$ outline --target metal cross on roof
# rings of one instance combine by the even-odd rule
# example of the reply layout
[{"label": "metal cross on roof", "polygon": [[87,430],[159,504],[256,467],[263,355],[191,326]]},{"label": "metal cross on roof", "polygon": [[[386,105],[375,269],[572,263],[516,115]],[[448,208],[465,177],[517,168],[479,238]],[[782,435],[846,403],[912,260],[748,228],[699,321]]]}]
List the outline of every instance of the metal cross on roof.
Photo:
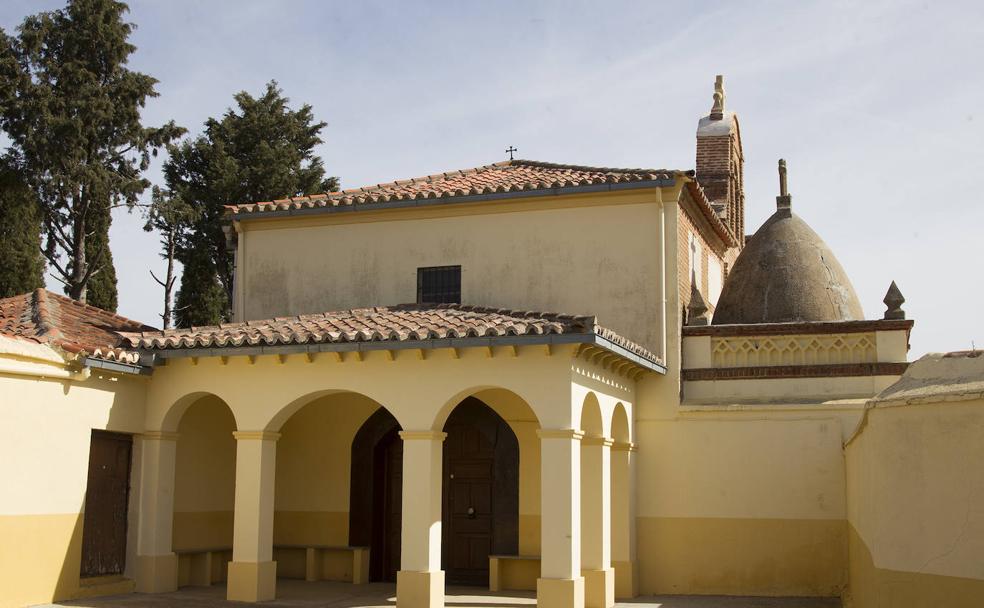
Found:
[{"label": "metal cross on roof", "polygon": [[514,160],[513,155],[514,152],[518,151],[518,149],[512,146],[511,146],[504,151],[509,154],[509,160]]}]

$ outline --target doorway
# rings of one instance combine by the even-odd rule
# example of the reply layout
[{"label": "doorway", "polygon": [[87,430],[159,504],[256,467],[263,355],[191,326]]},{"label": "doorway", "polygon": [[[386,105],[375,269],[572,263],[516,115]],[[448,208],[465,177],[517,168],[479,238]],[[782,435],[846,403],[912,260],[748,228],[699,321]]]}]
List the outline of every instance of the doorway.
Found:
[{"label": "doorway", "polygon": [[132,436],[93,429],[91,436],[82,540],[81,578],[124,574],[126,554],[127,519],[132,447]]},{"label": "doorway", "polygon": [[490,408],[478,399],[470,398],[458,405],[449,417],[443,430],[447,433],[443,449],[443,480],[442,565],[449,584],[487,586],[489,581],[489,556],[497,554],[516,554],[518,549],[518,502],[519,456],[518,441],[508,424]]}]

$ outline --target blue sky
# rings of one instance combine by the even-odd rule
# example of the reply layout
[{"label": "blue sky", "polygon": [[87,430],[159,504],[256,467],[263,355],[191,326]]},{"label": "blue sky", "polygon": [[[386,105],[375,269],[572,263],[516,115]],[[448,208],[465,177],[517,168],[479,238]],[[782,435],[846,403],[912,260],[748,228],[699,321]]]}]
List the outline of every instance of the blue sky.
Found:
[{"label": "blue sky", "polygon": [[[794,208],[832,247],[854,283],[868,318],[880,318],[887,286],[895,279],[907,299],[905,309],[915,321],[912,355],[984,345],[984,322],[977,312],[984,301],[984,195],[984,73],[980,68],[984,35],[984,3],[974,2],[399,2],[172,1],[131,3],[130,20],[137,24],[131,66],[158,78],[160,97],[150,102],[144,114],[147,125],[173,119],[197,135],[205,118],[223,113],[238,90],[260,93],[266,81],[276,79],[295,105],[312,103],[317,118],[328,123],[318,152],[345,188],[497,162],[509,144],[524,158],[605,166],[693,168],[696,120],[709,110],[714,74],[725,74],[729,108],[739,112],[746,158],[747,226],[755,229],[774,209],[777,158],[788,159]],[[121,314],[158,325],[161,296],[147,269],[162,269],[155,236],[143,233],[141,217],[121,212],[114,221],[111,237],[119,278]],[[62,2],[4,1],[0,25],[11,31],[26,14],[61,6]],[[159,183],[159,164],[148,176]]]}]

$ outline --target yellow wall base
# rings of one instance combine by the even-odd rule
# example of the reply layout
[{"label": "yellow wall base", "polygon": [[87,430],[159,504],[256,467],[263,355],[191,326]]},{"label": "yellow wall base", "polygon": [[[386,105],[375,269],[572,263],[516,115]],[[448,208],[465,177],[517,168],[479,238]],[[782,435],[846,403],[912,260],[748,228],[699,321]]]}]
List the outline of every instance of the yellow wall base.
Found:
[{"label": "yellow wall base", "polygon": [[234,562],[229,562],[228,571],[227,599],[233,601],[254,602],[267,601],[275,599],[276,589],[276,576],[277,562],[273,561],[263,562]]},{"label": "yellow wall base", "polygon": [[872,554],[851,525],[850,530],[850,585],[844,606],[851,608],[879,608],[883,606],[905,606],[909,608],[978,608],[984,604],[984,579],[973,579],[878,568],[873,562]]},{"label": "yellow wall base", "polygon": [[402,571],[397,572],[397,608],[443,608],[445,596],[444,595],[445,575],[444,571]]},{"label": "yellow wall base", "polygon": [[119,575],[112,575],[108,576],[104,576],[81,579],[79,591],[75,595],[75,599],[81,599],[92,598],[111,595],[119,595],[131,593],[135,590],[135,584],[133,580],[125,578]]},{"label": "yellow wall base", "polygon": [[165,555],[149,556],[139,555],[136,559],[136,591],[143,593],[161,593],[175,591],[178,587],[178,558],[176,554],[170,553]]},{"label": "yellow wall base", "polygon": [[615,602],[615,573],[613,568],[597,570],[583,570],[582,574],[584,578],[584,602],[585,608],[611,608]]},{"label": "yellow wall base", "polygon": [[575,579],[560,579],[540,578],[537,582],[537,608],[585,608],[585,593],[584,578],[579,577]]},{"label": "yellow wall base", "polygon": [[847,582],[847,524],[846,520],[719,518],[657,518],[641,517],[636,520],[639,572],[639,589],[642,594],[678,594],[840,597]]},{"label": "yellow wall base", "polygon": [[540,558],[536,556],[504,556],[502,557],[490,557],[490,580],[489,589],[494,592],[508,590],[514,590],[535,591],[540,572]]},{"label": "yellow wall base", "polygon": [[638,566],[637,562],[631,561],[613,561],[612,566],[615,572],[615,595],[616,599],[631,599],[638,596]]}]

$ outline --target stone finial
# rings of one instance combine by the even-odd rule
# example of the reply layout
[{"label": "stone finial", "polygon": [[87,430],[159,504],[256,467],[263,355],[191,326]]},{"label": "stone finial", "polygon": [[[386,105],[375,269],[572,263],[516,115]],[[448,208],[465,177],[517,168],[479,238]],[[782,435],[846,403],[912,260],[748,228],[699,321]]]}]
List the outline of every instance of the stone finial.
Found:
[{"label": "stone finial", "polygon": [[713,105],[709,116],[711,120],[723,120],[725,109],[725,92],[723,82],[723,75],[717,75],[715,82],[715,89],[713,97]]},{"label": "stone finial", "polygon": [[787,216],[791,214],[791,196],[788,191],[787,174],[787,168],[785,159],[778,160],[778,166],[780,190],[780,195],[776,197],[778,211],[782,212]]},{"label": "stone finial", "polygon": [[691,293],[690,300],[687,307],[687,326],[704,326],[709,325],[708,308],[697,286],[696,281],[695,273],[692,273],[691,282]]},{"label": "stone finial", "polygon": [[883,300],[887,307],[883,318],[887,320],[900,320],[905,319],[905,312],[901,307],[905,300],[899,289],[893,280]]}]

